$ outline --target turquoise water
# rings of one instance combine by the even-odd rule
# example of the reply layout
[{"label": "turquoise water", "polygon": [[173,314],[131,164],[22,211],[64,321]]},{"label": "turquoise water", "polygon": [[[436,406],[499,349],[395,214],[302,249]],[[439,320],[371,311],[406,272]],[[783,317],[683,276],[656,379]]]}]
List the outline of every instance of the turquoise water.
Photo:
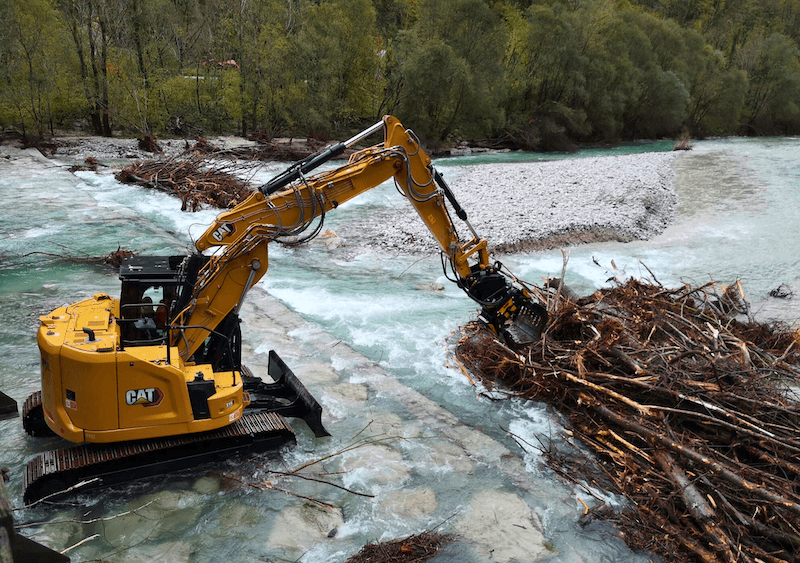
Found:
[{"label": "turquoise water", "polygon": [[[298,249],[271,247],[269,273],[260,286],[322,331],[347,344],[472,427],[476,427],[524,458],[541,492],[525,496],[559,553],[557,561],[644,561],[648,558],[629,553],[613,535],[582,530],[575,524],[576,507],[559,506],[573,493],[540,466],[537,450],[524,451],[505,434],[505,428],[533,443],[553,432],[553,419],[541,406],[517,402],[495,403],[480,401],[447,354],[452,332],[475,315],[475,306],[443,277],[438,256],[408,257],[372,249],[366,241],[349,241],[348,250],[333,253],[320,244]],[[151,254],[184,252],[216,214],[212,209],[186,215],[170,196],[116,183],[110,171],[71,173],[40,158],[0,159],[0,201],[4,202],[0,239],[0,386],[20,403],[39,386],[35,334],[40,314],[101,291],[116,294],[120,286],[114,271],[82,259],[106,254],[120,246]],[[610,276],[650,276],[646,267],[664,284],[741,281],[759,317],[794,323],[800,316],[797,299],[770,299],[767,292],[783,283],[800,293],[798,213],[800,196],[800,138],[709,140],[695,143],[694,149],[675,157],[676,185],[680,202],[675,222],[662,234],[647,242],[593,244],[571,248],[566,281],[581,294],[603,286]],[[79,499],[89,507],[57,506],[17,512],[17,522],[109,517],[155,500],[140,514],[93,525],[70,523],[32,528],[39,540],[62,549],[98,532],[103,536],[71,551],[72,560],[251,561],[343,561],[360,545],[381,538],[422,531],[432,524],[428,521],[375,520],[361,503],[344,500],[348,521],[337,547],[286,556],[263,544],[278,511],[295,502],[281,496],[245,495],[206,475],[188,474]],[[423,449],[408,455],[417,459],[411,482],[436,490],[444,514],[471,488],[511,486],[486,466],[458,479],[432,478],[422,467],[430,454]],[[54,442],[28,439],[17,419],[2,422],[3,464],[11,468],[10,490],[16,504],[21,504],[21,473],[32,453],[54,447]],[[559,155],[498,154],[439,160],[437,165],[456,191],[459,167],[484,163],[591,156],[672,148],[663,143]],[[499,257],[519,276],[535,283],[561,272],[562,254],[558,250]],[[331,229],[386,205],[399,205],[393,186],[381,186],[329,215]],[[303,440],[288,456],[296,463],[316,457],[311,443]],[[393,404],[390,397],[374,397],[375,408]],[[443,291],[430,291],[430,283],[443,284]],[[265,181],[277,167],[262,171]]]},{"label": "turquoise water", "polygon": [[437,160],[437,166],[452,164],[465,165],[472,165],[492,163],[513,163],[536,162],[554,160],[563,160],[577,158],[589,158],[598,156],[636,154],[651,152],[665,152],[673,150],[674,142],[667,140],[662,141],[650,141],[632,142],[610,147],[599,146],[585,147],[573,152],[555,152],[537,153],[521,151],[511,151],[496,153],[480,153],[464,156],[442,158]]},{"label": "turquoise water", "polygon": [[[740,279],[758,320],[774,319],[793,324],[800,318],[799,298],[785,300],[770,298],[768,293],[783,283],[800,295],[800,232],[797,227],[800,216],[800,138],[757,139],[735,138],[697,142],[692,151],[679,154],[675,163],[675,183],[679,198],[676,220],[660,235],[651,240],[624,244],[594,244],[571,249],[567,280],[583,293],[599,286],[608,275],[624,273],[629,276],[650,277],[645,264],[663,284],[673,286],[684,282],[700,284],[712,279],[724,285]],[[561,254],[545,253],[518,257],[522,274],[542,271],[557,272],[561,269]],[[611,259],[619,270],[612,269]],[[604,267],[597,267],[594,258]]]}]

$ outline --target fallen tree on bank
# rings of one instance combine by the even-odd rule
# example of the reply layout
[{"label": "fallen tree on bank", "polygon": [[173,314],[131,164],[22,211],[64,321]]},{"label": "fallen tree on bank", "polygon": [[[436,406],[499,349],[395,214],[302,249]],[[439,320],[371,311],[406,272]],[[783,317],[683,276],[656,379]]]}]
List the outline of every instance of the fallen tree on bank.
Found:
[{"label": "fallen tree on bank", "polygon": [[600,503],[585,518],[600,516],[615,520],[630,546],[658,553],[665,561],[800,562],[800,405],[790,398],[800,380],[800,354],[795,333],[778,324],[759,324],[750,319],[739,283],[724,289],[712,282],[699,287],[685,286],[675,289],[633,280],[577,300],[562,290],[546,290],[550,321],[541,341],[523,350],[510,350],[476,324],[465,327],[455,353],[461,362],[490,385],[499,382],[514,396],[546,402],[568,417],[568,433],[593,450],[596,460],[551,449],[545,453],[551,468],[577,483],[617,493],[629,500],[628,508],[617,513]]}]

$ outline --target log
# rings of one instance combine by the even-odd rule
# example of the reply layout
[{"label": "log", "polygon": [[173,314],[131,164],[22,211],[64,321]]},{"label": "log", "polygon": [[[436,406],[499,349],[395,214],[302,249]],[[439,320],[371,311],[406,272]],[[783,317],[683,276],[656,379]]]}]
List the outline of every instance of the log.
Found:
[{"label": "log", "polygon": [[[760,486],[741,477],[729,467],[697,451],[666,436],[653,432],[648,428],[631,420],[620,416],[604,406],[595,403],[593,410],[601,416],[617,425],[643,436],[650,438],[655,444],[659,444],[699,465],[708,469],[729,483],[754,494],[765,500],[789,510],[800,518],[800,504],[770,490]],[[590,397],[583,397],[588,401]]]}]

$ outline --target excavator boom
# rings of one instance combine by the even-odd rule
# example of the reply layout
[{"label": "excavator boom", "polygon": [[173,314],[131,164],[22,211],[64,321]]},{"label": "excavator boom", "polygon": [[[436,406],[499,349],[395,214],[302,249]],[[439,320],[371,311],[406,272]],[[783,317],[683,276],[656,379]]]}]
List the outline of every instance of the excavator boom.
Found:
[{"label": "excavator boom", "polygon": [[[347,141],[327,148],[295,164],[262,186],[239,206],[218,216],[216,220],[195,243],[199,252],[221,248],[221,252],[203,273],[197,285],[197,299],[183,312],[188,325],[199,326],[208,315],[205,303],[221,299],[213,281],[241,267],[241,256],[251,256],[258,244],[290,238],[294,241],[310,240],[320,232],[326,214],[341,204],[390,179],[394,181],[438,243],[450,266],[449,277],[482,307],[482,318],[493,332],[511,344],[528,344],[540,335],[547,321],[547,311],[534,299],[523,283],[505,272],[500,264],[491,262],[486,241],[478,236],[452,191],[421,146],[416,136],[391,115],[385,118]],[[306,175],[346,149],[382,129],[384,133],[384,142],[352,153],[347,163],[334,169],[310,176]],[[190,356],[202,335],[186,332],[182,356]],[[463,239],[459,236],[447,205],[463,223],[469,236]],[[220,265],[235,264],[224,270]],[[231,292],[226,292],[230,302],[233,298]]]}]

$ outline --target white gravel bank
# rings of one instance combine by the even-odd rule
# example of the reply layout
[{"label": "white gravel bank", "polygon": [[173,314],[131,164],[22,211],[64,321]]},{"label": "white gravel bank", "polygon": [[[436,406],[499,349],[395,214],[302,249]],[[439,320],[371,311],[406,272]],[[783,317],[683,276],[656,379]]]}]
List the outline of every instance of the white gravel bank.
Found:
[{"label": "white gravel bank", "polygon": [[[674,172],[672,165],[676,152],[663,152],[524,163],[465,165],[455,174],[446,170],[445,177],[479,236],[486,239],[494,252],[508,252],[554,248],[589,242],[649,239],[663,231],[673,219],[677,198],[673,185]],[[409,252],[436,252],[439,247],[411,206],[398,197],[393,207],[377,211],[367,218],[337,227],[335,246],[354,248],[365,245]],[[158,141],[166,154],[156,155],[139,150],[135,139],[107,139],[99,137],[62,138],[54,158],[152,158],[177,156],[189,146],[182,140]],[[462,240],[471,236],[463,222],[452,216]],[[224,147],[237,146],[236,138],[211,139],[216,145]]]},{"label": "white gravel bank", "polygon": [[[612,240],[624,242],[637,239],[649,239],[663,231],[673,218],[677,200],[673,184],[674,174],[672,163],[676,153],[668,152],[574,159],[534,163],[494,164],[466,166],[456,180],[449,182],[473,227],[481,237],[487,239],[492,250],[499,252],[542,249],[581,243]],[[409,206],[398,200],[397,207],[376,213],[367,219],[341,227],[338,233],[346,243],[352,239],[371,240],[382,247],[413,250],[438,250],[433,238]],[[470,237],[466,227],[454,216],[459,233],[464,240]]]},{"label": "white gravel bank", "polygon": [[[127,160],[147,160],[159,158],[173,158],[178,157],[194,145],[197,140],[172,139],[160,140],[156,141],[163,152],[159,154],[139,149],[139,140],[134,138],[109,138],[97,136],[67,136],[56,138],[57,147],[49,156],[58,159],[68,159],[80,162],[89,156],[101,161],[118,159]],[[220,149],[231,149],[246,146],[256,146],[255,142],[240,137],[224,136],[210,139],[209,142]]]}]

